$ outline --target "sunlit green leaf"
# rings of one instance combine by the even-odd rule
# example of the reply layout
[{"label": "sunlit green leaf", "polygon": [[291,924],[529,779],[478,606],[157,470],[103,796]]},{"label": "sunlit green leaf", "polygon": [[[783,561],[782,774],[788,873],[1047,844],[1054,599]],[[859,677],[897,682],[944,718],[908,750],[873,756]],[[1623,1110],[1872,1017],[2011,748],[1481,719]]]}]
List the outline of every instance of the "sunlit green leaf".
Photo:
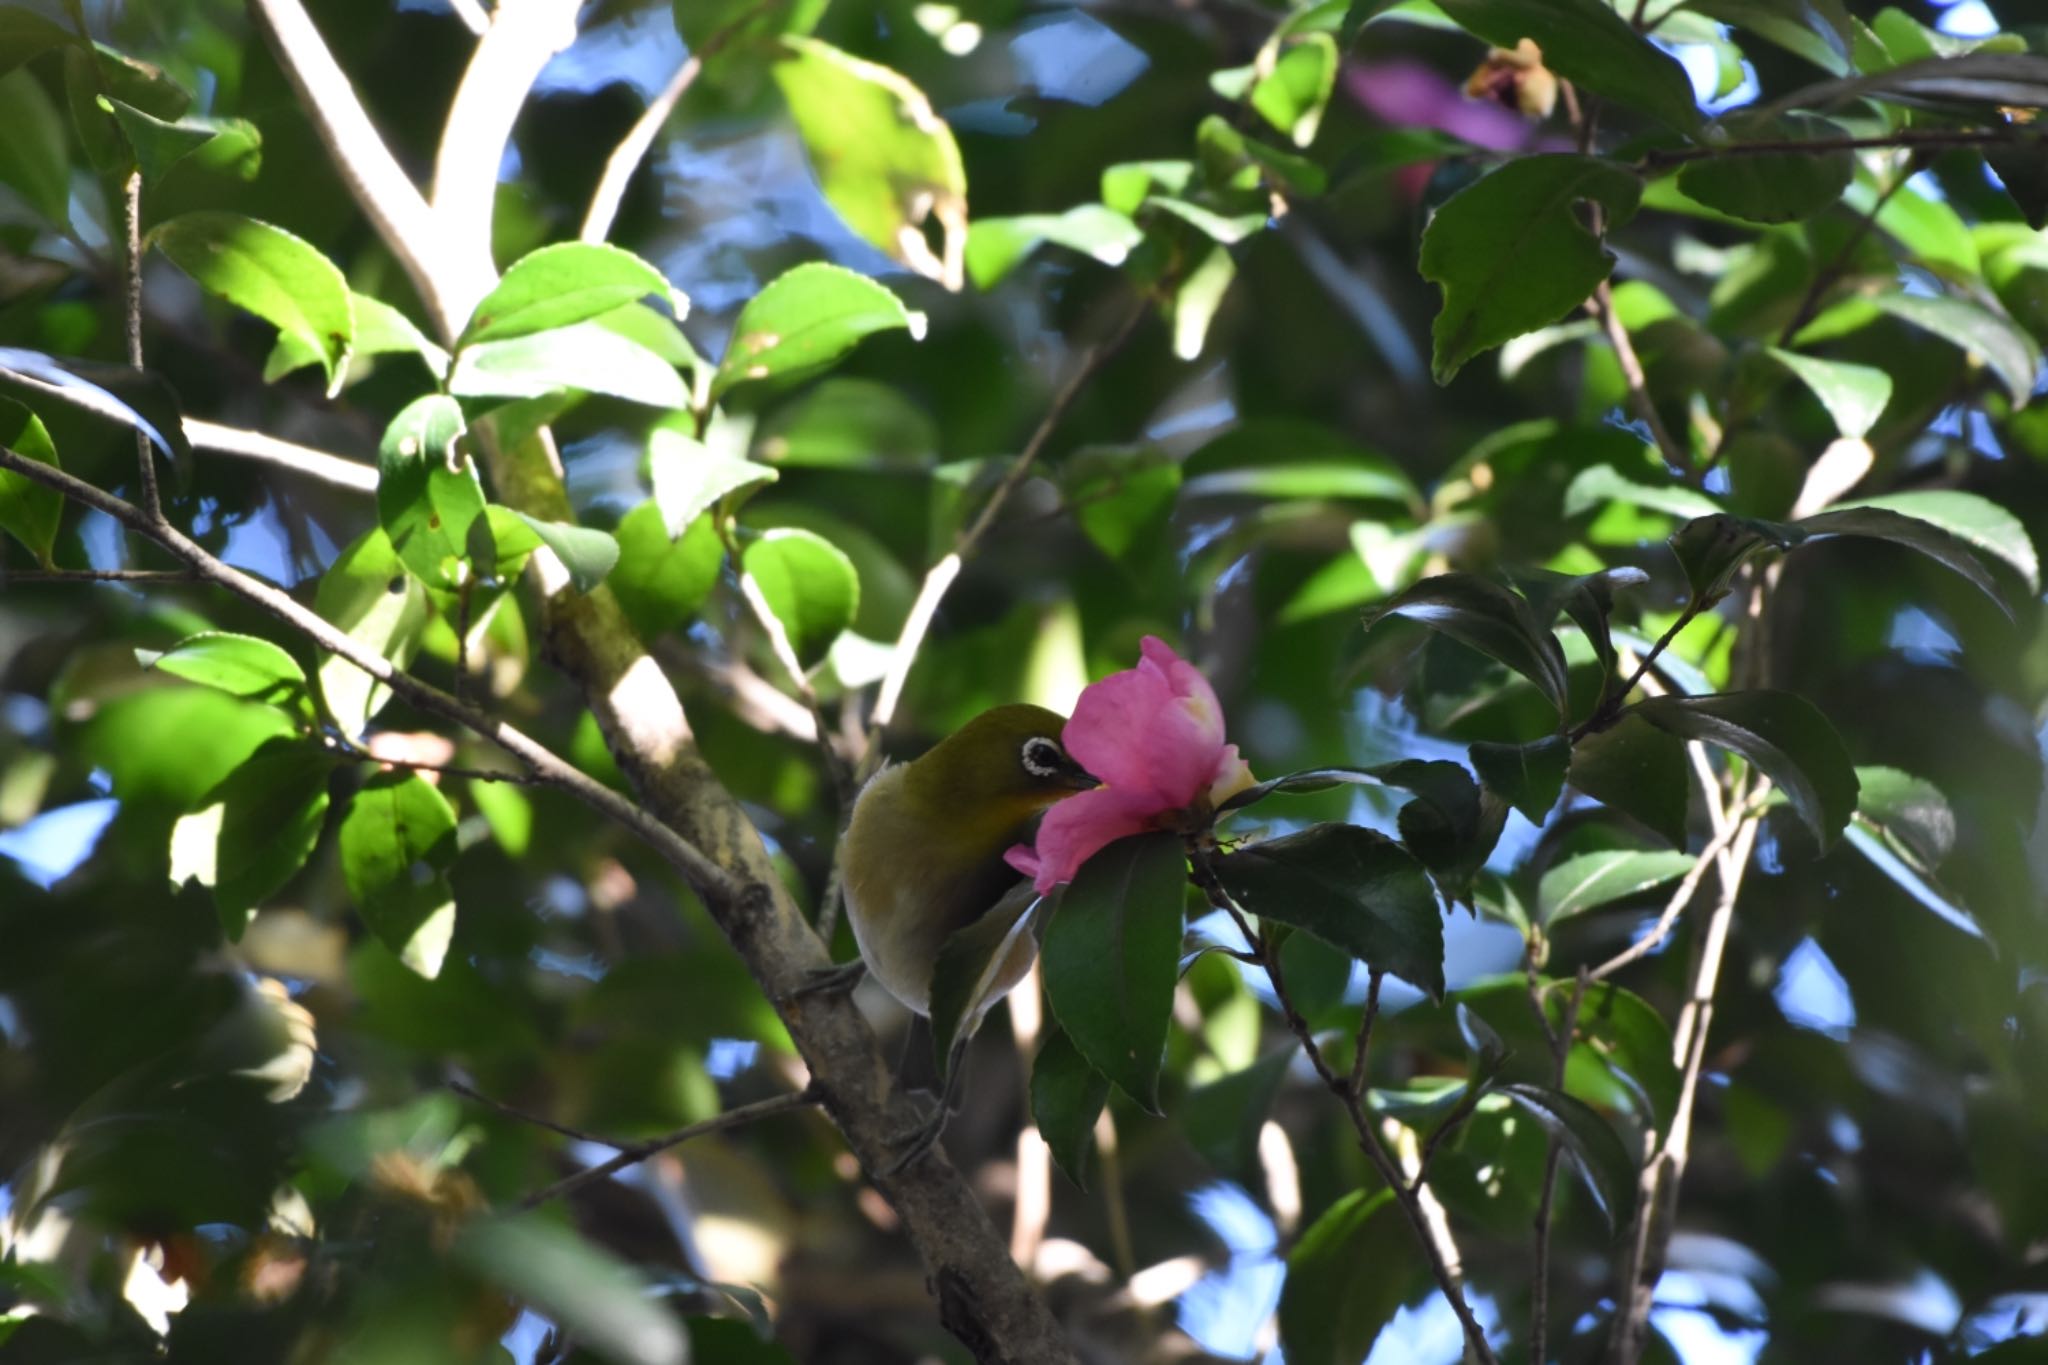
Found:
[{"label": "sunlit green leaf", "polygon": [[656,267],[627,251],[604,243],[564,242],[541,247],[514,262],[476,308],[458,343],[458,347],[540,333],[593,319],[652,294],[670,301],[680,316],[688,305]]},{"label": "sunlit green leaf", "polygon": [[438,790],[417,773],[379,772],[353,795],[339,827],[339,849],[345,881],[365,924],[409,967],[428,978],[438,975],[453,934],[456,910],[453,891],[446,878],[456,856],[456,815]]},{"label": "sunlit green leaf", "polygon": [[[22,543],[44,567],[51,566],[56,539],[61,526],[63,499],[60,493],[11,470],[0,470],[0,528]],[[0,397],[0,446],[28,459],[56,468],[60,466],[57,450],[41,420],[28,407]]]},{"label": "sunlit green leaf", "polygon": [[467,430],[459,404],[444,395],[428,395],[407,406],[389,423],[379,448],[378,516],[401,562],[430,587],[455,587],[460,562],[467,556],[470,529],[484,510],[485,501],[478,478],[460,444]]},{"label": "sunlit green leaf", "polygon": [[191,635],[163,654],[145,654],[144,663],[160,671],[216,688],[239,698],[276,705],[308,719],[312,716],[306,675],[297,661],[285,650],[266,639],[218,631]]},{"label": "sunlit green leaf", "polygon": [[908,311],[892,291],[847,269],[820,263],[806,263],[775,278],[743,308],[711,387],[714,399],[744,381],[796,378],[833,365],[863,337],[882,331],[904,329],[922,337],[924,316]]},{"label": "sunlit green leaf", "polygon": [[798,659],[808,666],[822,657],[835,638],[853,623],[860,597],[860,581],[852,561],[839,549],[816,534],[792,527],[769,530],[742,550],[741,568],[758,586],[763,599],[788,634]]},{"label": "sunlit green leaf", "polygon": [[1681,851],[1613,849],[1574,856],[1553,865],[1544,874],[1539,890],[1540,912],[1546,925],[1618,900],[1630,898],[1679,878],[1692,867],[1694,856]]},{"label": "sunlit green leaf", "polygon": [[1636,1163],[1607,1120],[1583,1102],[1548,1087],[1516,1083],[1498,1087],[1557,1140],[1582,1180],[1611,1231],[1625,1230],[1635,1197]]},{"label": "sunlit green leaf", "polygon": [[330,394],[336,390],[355,341],[355,321],[350,292],[341,273],[323,254],[302,239],[270,224],[232,213],[203,211],[183,215],[156,227],[149,242],[207,290],[272,323],[318,355],[328,379]]}]

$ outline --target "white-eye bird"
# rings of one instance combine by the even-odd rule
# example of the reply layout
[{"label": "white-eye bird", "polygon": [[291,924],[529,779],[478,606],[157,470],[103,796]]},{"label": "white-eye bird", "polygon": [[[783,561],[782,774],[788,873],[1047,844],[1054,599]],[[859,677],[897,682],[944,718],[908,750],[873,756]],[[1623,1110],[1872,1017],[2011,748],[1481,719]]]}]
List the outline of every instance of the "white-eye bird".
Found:
[{"label": "white-eye bird", "polygon": [[[847,916],[866,968],[888,992],[917,1014],[931,1016],[934,968],[951,937],[993,913],[1006,918],[977,983],[964,989],[965,1003],[945,1059],[948,1099],[958,1082],[958,1053],[988,1007],[1025,977],[1036,954],[1033,935],[1009,930],[1033,899],[1028,882],[1004,861],[1005,851],[1029,837],[1036,818],[1058,800],[1099,783],[1068,756],[1059,739],[1065,719],[1044,707],[1014,703],[989,709],[912,762],[882,770],[858,795],[840,851],[841,877]],[[899,1165],[914,1159],[934,1141],[947,1109],[943,1100],[929,1130],[920,1130]]]}]

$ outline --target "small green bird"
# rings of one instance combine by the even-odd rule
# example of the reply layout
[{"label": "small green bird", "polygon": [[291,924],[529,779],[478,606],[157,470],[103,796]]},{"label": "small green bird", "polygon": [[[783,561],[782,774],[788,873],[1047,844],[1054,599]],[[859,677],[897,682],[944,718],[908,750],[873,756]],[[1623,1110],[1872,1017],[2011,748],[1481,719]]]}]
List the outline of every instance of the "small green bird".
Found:
[{"label": "small green bird", "polygon": [[[858,795],[839,855],[846,912],[866,968],[889,993],[919,1015],[931,1015],[934,968],[950,937],[994,912],[1016,919],[1032,901],[1030,884],[1003,860],[1006,850],[1029,837],[1034,821],[1058,800],[1099,783],[1068,756],[1059,739],[1065,719],[1044,707],[1016,703],[987,710],[914,761],[876,773]],[[1037,950],[1029,932],[1005,936],[968,999],[946,1060],[947,1101],[957,1084],[959,1052],[988,1008],[1025,976]],[[915,1159],[935,1140],[948,1106],[942,1099],[932,1125],[906,1136],[914,1141],[897,1166]]]}]

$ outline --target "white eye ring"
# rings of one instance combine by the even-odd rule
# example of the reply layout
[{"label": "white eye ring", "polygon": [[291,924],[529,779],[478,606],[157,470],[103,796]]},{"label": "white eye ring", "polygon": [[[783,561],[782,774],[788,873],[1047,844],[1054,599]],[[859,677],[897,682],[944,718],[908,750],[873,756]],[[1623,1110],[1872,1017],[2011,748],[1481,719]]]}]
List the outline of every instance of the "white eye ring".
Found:
[{"label": "white eye ring", "polygon": [[1020,762],[1025,771],[1032,776],[1043,778],[1057,775],[1069,765],[1063,750],[1054,741],[1041,737],[1035,736],[1025,741],[1020,751]]}]

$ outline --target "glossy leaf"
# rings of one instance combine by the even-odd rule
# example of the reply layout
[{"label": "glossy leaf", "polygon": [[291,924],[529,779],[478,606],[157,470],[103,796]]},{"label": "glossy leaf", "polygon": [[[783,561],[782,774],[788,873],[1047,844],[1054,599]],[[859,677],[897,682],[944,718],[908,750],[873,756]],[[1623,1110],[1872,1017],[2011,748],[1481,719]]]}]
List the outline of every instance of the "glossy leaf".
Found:
[{"label": "glossy leaf", "polygon": [[1755,34],[1803,58],[1839,77],[1850,70],[1849,35],[1855,22],[1838,0],[1694,0],[1686,8]]},{"label": "glossy leaf", "polygon": [[1918,870],[1929,873],[1940,866],[1954,849],[1957,834],[1956,819],[1945,796],[1933,783],[1893,767],[1858,767],[1859,785],[1857,819],[1879,830],[1888,843]]},{"label": "glossy leaf", "polygon": [[[427,337],[403,312],[373,297],[352,292],[351,299],[356,321],[356,343],[352,356],[356,360],[375,355],[409,353],[418,355],[430,373],[439,378],[450,366],[450,353]],[[264,367],[264,380],[270,383],[299,368],[319,362],[320,357],[295,335],[281,333]]]},{"label": "glossy leaf", "polygon": [[[2009,565],[2020,574],[2030,593],[2040,592],[2041,582],[2037,551],[2025,527],[2012,512],[1983,496],[1958,490],[1924,490],[1857,499],[1822,516],[1834,516],[1858,508],[1877,508],[1932,525],[1981,552]],[[1824,518],[1816,517],[1801,523],[1809,527]]]},{"label": "glossy leaf", "polygon": [[481,1217],[461,1229],[448,1254],[454,1263],[489,1282],[514,1299],[532,1304],[605,1359],[624,1365],[686,1365],[690,1351],[681,1323],[632,1269],[591,1245],[569,1227],[534,1213]]},{"label": "glossy leaf", "polygon": [[1635,1200],[1636,1162],[1606,1119],[1585,1103],[1553,1089],[1525,1083],[1510,1083],[1498,1087],[1498,1093],[1505,1094],[1558,1141],[1612,1232],[1625,1230]]},{"label": "glossy leaf", "polygon": [[989,290],[1041,245],[1050,244],[1081,253],[1109,266],[1120,266],[1143,239],[1142,231],[1128,216],[1099,204],[1081,204],[1060,214],[1036,214],[975,219],[967,235],[965,263],[968,277],[978,289]]},{"label": "glossy leaf", "polygon": [[448,382],[449,392],[460,397],[534,398],[567,391],[602,394],[658,408],[673,409],[689,407],[690,395],[676,367],[651,350],[596,322],[584,322],[547,331],[468,345],[459,352]]},{"label": "glossy leaf", "polygon": [[1562,736],[1553,735],[1521,745],[1481,741],[1471,745],[1467,753],[1484,783],[1534,824],[1541,825],[1561,794],[1572,757],[1572,744]]},{"label": "glossy leaf", "polygon": [[202,806],[222,805],[215,864],[214,896],[224,931],[230,940],[239,941],[255,910],[300,870],[318,842],[329,803],[327,787],[333,761],[313,745],[291,741],[272,741],[249,757],[203,800]]},{"label": "glossy leaf", "polygon": [[2039,344],[2004,314],[1980,303],[1956,297],[1883,292],[1873,300],[1879,308],[1956,346],[1995,373],[2011,395],[2015,406],[2025,405],[2043,361]]},{"label": "glossy leaf", "polygon": [[1694,603],[1705,607],[1725,597],[1737,571],[1754,556],[1765,551],[1788,549],[1803,536],[1796,528],[1716,512],[1688,522],[1673,533],[1668,541],[1685,575]]},{"label": "glossy leaf", "polygon": [[1065,1033],[1055,1027],[1048,1032],[1033,1063],[1030,1081],[1031,1116],[1060,1170],[1076,1185],[1086,1190],[1088,1184],[1088,1159],[1093,1146],[1093,1129],[1110,1093],[1110,1081],[1090,1066]]},{"label": "glossy leaf", "polygon": [[734,327],[731,341],[711,385],[714,400],[741,382],[799,378],[831,366],[865,336],[902,328],[920,337],[924,329],[924,315],[910,312],[888,288],[839,266],[807,262],[774,279],[744,307]]},{"label": "glossy leaf", "polygon": [[[1580,1047],[1591,1052],[1648,1105],[1641,1119],[1659,1133],[1668,1129],[1681,1089],[1680,1071],[1672,1059],[1672,1031],[1662,1014],[1640,997],[1606,980],[1588,985],[1577,1016],[1577,1032],[1584,1040]],[[1561,1027],[1566,991],[1561,989],[1548,992],[1544,999],[1553,1027]]]},{"label": "glossy leaf", "polygon": [[620,558],[607,581],[642,638],[647,641],[681,624],[704,603],[717,581],[725,550],[709,517],[698,517],[679,538],[670,538],[659,506],[649,500],[626,514],[614,531]]},{"label": "glossy leaf", "polygon": [[376,772],[352,797],[339,829],[339,850],[344,880],[366,926],[407,966],[429,980],[438,975],[454,932],[456,904],[447,876],[457,854],[455,813],[440,792],[416,772]]},{"label": "glossy leaf", "polygon": [[1675,880],[1687,873],[1696,859],[1684,851],[1612,849],[1574,856],[1553,865],[1544,873],[1539,889],[1540,915],[1547,925],[1618,900],[1628,899]]},{"label": "glossy leaf", "polygon": [[1086,861],[1053,908],[1042,947],[1042,969],[1051,1010],[1081,1055],[1126,1094],[1150,1111],[1158,1112],[1158,1084],[1178,967],[1186,889],[1185,858],[1177,835],[1154,832],[1118,840]]},{"label": "glossy leaf", "polygon": [[1636,704],[1632,713],[1679,738],[1701,740],[1744,756],[1774,781],[1824,848],[1838,836],[1856,807],[1857,779],[1841,740],[1823,714],[1805,699],[1789,692],[1747,691],[1696,697],[1660,697]]},{"label": "glossy leaf", "polygon": [[567,242],[548,245],[528,253],[508,267],[495,287],[478,304],[458,343],[458,347],[531,335],[594,319],[651,294],[667,299],[680,317],[688,305],[657,268],[628,251],[604,243]]},{"label": "glossy leaf", "polygon": [[[0,470],[0,528],[27,548],[43,566],[50,567],[62,516],[63,498],[60,493],[11,470]],[[0,397],[0,446],[28,459],[60,469],[57,450],[40,418],[27,407]]]},{"label": "glossy leaf", "polygon": [[853,623],[860,599],[860,582],[853,563],[842,551],[816,534],[796,528],[776,528],[746,546],[741,555],[741,568],[759,587],[763,599],[788,634],[798,659],[808,667],[821,659],[836,638]]},{"label": "glossy leaf", "polygon": [[521,513],[514,513],[560,560],[569,573],[572,586],[580,593],[589,593],[603,581],[620,559],[620,545],[614,537],[602,531],[571,524],[544,521]]},{"label": "glossy leaf", "polygon": [[[1874,499],[1864,504],[1833,509],[1802,520],[1796,527],[1815,540],[1841,535],[1881,539],[1916,550],[1966,578],[2011,617],[2012,613],[1999,587],[1971,545],[1935,522],[1896,511]],[[1991,511],[2002,528],[2008,521],[2017,538],[2000,538],[1995,542],[2024,553],[2024,562],[2031,562],[2031,543],[2015,518],[1992,503],[1974,500]],[[1942,492],[1931,496],[1969,498],[1975,495]],[[1972,524],[1982,529],[1987,523],[1980,519]],[[1971,505],[1963,510],[1974,513],[1980,509]],[[1908,500],[1921,495],[1895,495]]]},{"label": "glossy leaf", "polygon": [[1683,848],[1686,838],[1690,776],[1682,741],[1626,711],[1616,724],[1582,738],[1574,747],[1568,781],[1576,789],[1635,819],[1673,845]]},{"label": "glossy leaf", "polygon": [[792,56],[776,65],[774,72],[827,201],[856,234],[898,260],[937,278],[948,272],[946,264],[935,261],[923,235],[923,219],[934,214],[951,234],[965,229],[967,177],[951,130],[921,91],[903,75],[811,38],[792,36],[783,41]]},{"label": "glossy leaf", "polygon": [[1333,92],[1340,60],[1336,42],[1328,33],[1311,33],[1282,49],[1269,72],[1258,79],[1249,92],[1250,106],[1299,147],[1308,147],[1315,139],[1325,109]]},{"label": "glossy leaf", "polygon": [[186,214],[156,227],[148,241],[207,290],[268,321],[317,355],[327,376],[330,396],[337,391],[344,367],[354,347],[355,323],[350,291],[341,273],[323,254],[302,239],[270,224],[232,213],[203,211]]},{"label": "glossy leaf", "polygon": [[650,435],[648,459],[654,499],[670,538],[674,540],[715,504],[725,501],[728,512],[735,511],[746,496],[781,477],[774,468],[714,451],[698,440],[666,426],[657,426]]},{"label": "glossy leaf", "polygon": [[244,119],[221,119],[189,115],[176,120],[163,120],[124,102],[101,97],[101,106],[116,118],[142,172],[146,187],[154,187],[194,153],[211,145],[211,161],[216,165],[232,165],[242,179],[254,179],[261,163],[261,135],[256,125]]},{"label": "glossy leaf", "polygon": [[398,558],[430,587],[457,587],[459,565],[468,553],[470,529],[486,506],[481,485],[460,444],[467,431],[460,406],[450,396],[428,395],[406,406],[387,427],[379,450],[378,516]]},{"label": "glossy leaf", "polygon": [[281,647],[262,638],[213,630],[189,636],[161,655],[139,652],[145,666],[223,691],[239,698],[276,705],[309,720],[312,716],[306,675],[297,661]]},{"label": "glossy leaf", "polygon": [[1559,76],[1653,117],[1682,132],[1692,132],[1700,122],[1689,79],[1677,61],[1656,48],[1612,8],[1598,0],[1439,0],[1440,9],[1463,28],[1497,47],[1513,50],[1521,39],[1528,38],[1541,48],[1544,64]]},{"label": "glossy leaf", "polygon": [[[427,594],[417,578],[407,574],[386,533],[377,526],[342,551],[320,580],[314,597],[314,610],[357,642],[402,669],[410,664],[427,621]],[[356,739],[389,697],[388,688],[346,659],[331,655],[322,660],[316,674],[327,711],[343,735]]]},{"label": "glossy leaf", "polygon": [[1367,628],[1388,616],[1406,617],[1473,648],[1528,679],[1563,716],[1566,708],[1567,679],[1562,647],[1525,598],[1490,580],[1468,573],[1450,573],[1427,578],[1390,600],[1368,618]]},{"label": "glossy leaf", "polygon": [[89,413],[100,419],[140,432],[163,454],[175,461],[191,457],[174,394],[158,375],[76,358],[58,359],[38,351],[0,346],[0,378],[29,389],[38,396]]},{"label": "glossy leaf", "polygon": [[[1512,338],[1557,321],[1584,302],[1613,269],[1613,257],[1581,221],[1579,204],[1589,201],[1602,205],[1610,229],[1632,218],[1641,193],[1641,182],[1627,167],[1590,157],[1547,153],[1514,159],[1451,198],[1439,209],[1424,233],[1419,266],[1424,277],[1444,287],[1444,301],[1433,328],[1433,370],[1438,383],[1447,383],[1469,359]],[[1615,18],[1598,0],[1572,0],[1595,8]]]},{"label": "glossy leaf", "polygon": [[1396,1206],[1391,1190],[1349,1191],[1321,1213],[1289,1253],[1279,1307],[1279,1335],[1287,1360],[1295,1365],[1355,1365],[1369,1354],[1383,1329],[1409,1297],[1424,1273],[1411,1229]]},{"label": "glossy leaf", "polygon": [[1233,900],[1252,915],[1307,931],[1378,969],[1402,978],[1438,999],[1444,990],[1442,923],[1435,891],[1421,864],[1398,844],[1377,833],[1352,825],[1322,824],[1291,835],[1246,846],[1215,860],[1216,873]]},{"label": "glossy leaf", "polygon": [[1835,420],[1838,431],[1845,437],[1860,438],[1868,434],[1888,405],[1894,388],[1891,376],[1883,369],[1844,361],[1820,359],[1773,347],[1767,353],[1787,367],[1819,399]]}]

